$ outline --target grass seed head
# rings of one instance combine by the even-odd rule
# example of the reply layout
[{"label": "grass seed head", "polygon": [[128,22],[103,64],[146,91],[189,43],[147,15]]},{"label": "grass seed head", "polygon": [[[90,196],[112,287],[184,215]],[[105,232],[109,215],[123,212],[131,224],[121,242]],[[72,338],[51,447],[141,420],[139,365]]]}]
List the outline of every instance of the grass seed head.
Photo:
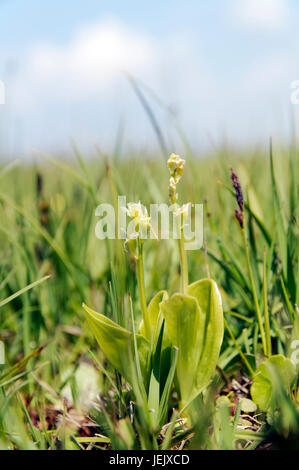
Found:
[{"label": "grass seed head", "polygon": [[235,192],[237,203],[239,207],[240,208],[235,210],[235,215],[237,220],[239,224],[242,229],[244,228],[244,201],[242,189],[237,175],[234,171],[233,168],[230,168],[231,172],[231,177],[233,185]]},{"label": "grass seed head", "polygon": [[244,221],[243,212],[239,211],[241,210],[236,209],[235,211],[235,215],[239,224],[242,229],[244,228]]},{"label": "grass seed head", "polygon": [[41,173],[37,172],[36,177],[36,186],[37,196],[40,197],[41,197],[43,190],[43,178]]},{"label": "grass seed head", "polygon": [[231,178],[233,183],[234,191],[235,189],[236,199],[238,204],[241,212],[243,213],[244,211],[244,201],[242,189],[240,184],[239,179],[237,175],[234,171],[232,167],[231,170]]}]

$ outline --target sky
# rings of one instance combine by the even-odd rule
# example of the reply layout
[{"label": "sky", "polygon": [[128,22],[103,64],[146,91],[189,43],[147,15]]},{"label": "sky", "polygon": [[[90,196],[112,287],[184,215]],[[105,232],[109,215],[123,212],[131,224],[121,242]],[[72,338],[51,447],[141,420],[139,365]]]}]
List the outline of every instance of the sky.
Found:
[{"label": "sky", "polygon": [[124,152],[134,149],[142,151],[157,149],[157,139],[149,120],[128,79],[128,75],[134,77],[151,107],[169,148],[173,151],[181,150],[182,145],[176,125],[180,127],[194,150],[199,151],[226,143],[237,146],[267,144],[269,137],[285,140],[289,138],[291,117],[298,114],[297,107],[290,102],[291,84],[299,78],[299,1],[293,0],[170,0],[143,2],[132,0],[63,0],[0,0],[0,81],[5,89],[5,104],[0,104],[0,155],[32,155],[32,149],[47,152],[66,152],[70,150],[72,138],[82,150],[90,153],[96,144],[105,151],[110,151],[120,141]]}]

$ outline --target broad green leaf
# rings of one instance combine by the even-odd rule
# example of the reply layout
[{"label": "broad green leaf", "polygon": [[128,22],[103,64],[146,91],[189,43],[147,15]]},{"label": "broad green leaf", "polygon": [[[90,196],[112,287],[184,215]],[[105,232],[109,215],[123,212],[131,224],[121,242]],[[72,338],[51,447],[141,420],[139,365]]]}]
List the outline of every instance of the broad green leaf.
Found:
[{"label": "broad green leaf", "polygon": [[208,385],[215,370],[218,360],[223,337],[223,314],[221,297],[216,283],[211,280],[201,280],[187,287],[187,295],[176,294],[170,299],[160,304],[161,311],[165,319],[170,339],[173,345],[179,348],[177,364],[177,375],[181,396],[182,406],[185,406]]},{"label": "broad green leaf", "polygon": [[224,332],[224,327],[223,312],[221,296],[216,283],[212,280],[200,280],[188,286],[187,293],[191,296],[195,297],[199,305],[201,314],[200,323],[199,345],[200,351],[200,359],[197,369],[195,385],[198,393],[206,387],[210,381],[215,370],[219,356]]},{"label": "broad green leaf", "polygon": [[240,407],[243,412],[250,413],[254,413],[257,409],[257,405],[251,400],[247,398],[241,398],[241,402]]},{"label": "broad green leaf", "polygon": [[[150,302],[148,306],[148,314],[153,338],[155,337],[157,333],[160,329],[158,320],[160,311],[160,303],[168,298],[168,295],[166,291],[162,291],[158,293],[157,293]],[[142,321],[140,325],[139,332],[141,335],[146,336],[145,331],[145,329],[143,321]],[[152,339],[149,336],[148,340]]]},{"label": "broad green leaf", "polygon": [[296,376],[296,370],[294,364],[288,359],[281,355],[276,355],[269,358],[261,364],[256,371],[256,374],[253,380],[253,384],[251,388],[251,393],[253,401],[257,404],[261,411],[266,411],[272,406],[273,390],[274,390],[273,379],[276,375],[280,382],[280,384],[287,392]]},{"label": "broad green leaf", "polygon": [[[87,320],[93,332],[100,347],[109,360],[130,383],[131,383],[134,353],[133,334],[129,331],[115,323],[111,320],[103,315],[92,310],[84,304],[83,305]],[[146,365],[150,347],[148,341],[141,335],[136,335],[137,346],[141,370],[144,377],[146,376]]]},{"label": "broad green leaf", "polygon": [[175,294],[172,298],[161,303],[161,310],[166,322],[170,339],[173,345],[178,348],[178,355],[176,372],[180,390],[182,404],[185,405],[190,399],[196,395],[196,372],[200,356],[200,351],[201,339],[203,334],[201,320],[200,309],[197,300],[193,297],[181,294]]}]

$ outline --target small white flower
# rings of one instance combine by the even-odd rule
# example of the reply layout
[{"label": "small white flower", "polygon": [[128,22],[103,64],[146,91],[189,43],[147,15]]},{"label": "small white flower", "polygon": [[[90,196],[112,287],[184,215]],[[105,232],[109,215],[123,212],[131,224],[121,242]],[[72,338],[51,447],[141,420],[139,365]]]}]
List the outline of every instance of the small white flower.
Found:
[{"label": "small white flower", "polygon": [[139,234],[140,236],[140,232],[148,231],[147,230],[151,227],[150,223],[151,219],[146,208],[142,205],[140,201],[137,203],[128,203],[128,207],[123,209],[130,218],[131,218],[135,225],[135,232]]},{"label": "small white flower", "polygon": [[142,206],[141,202],[140,201],[137,203],[128,203],[128,208],[124,208],[124,209],[127,214],[131,219],[136,220],[137,223],[141,222],[145,223],[148,218],[149,220],[148,213],[146,207]]},{"label": "small white flower", "polygon": [[141,206],[140,202],[138,203],[128,203],[128,207],[124,209],[128,216],[133,219],[137,218],[140,214],[142,209],[141,210]]},{"label": "small white flower", "polygon": [[175,216],[182,216],[184,223],[187,219],[189,214],[189,210],[191,209],[192,204],[190,203],[186,203],[180,207],[176,208],[174,212]]}]

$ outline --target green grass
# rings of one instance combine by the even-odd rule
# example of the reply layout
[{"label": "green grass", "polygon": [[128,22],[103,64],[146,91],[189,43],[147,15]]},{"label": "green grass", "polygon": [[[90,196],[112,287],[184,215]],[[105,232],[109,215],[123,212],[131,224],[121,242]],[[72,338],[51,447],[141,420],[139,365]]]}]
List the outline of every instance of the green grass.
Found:
[{"label": "green grass", "polygon": [[[190,152],[183,156],[188,161],[180,187],[180,200],[206,204],[204,217],[206,245],[202,250],[188,253],[189,283],[208,277],[215,279],[222,293],[226,329],[217,371],[209,388],[192,403],[188,420],[181,419],[177,410],[177,397],[172,393],[163,425],[155,438],[144,408],[142,387],[137,373],[132,389],[106,360],[87,325],[82,307],[83,302],[124,326],[132,325],[131,310],[138,322],[141,317],[134,259],[124,250],[122,241],[99,241],[94,234],[97,219],[93,212],[100,201],[116,204],[117,194],[126,195],[128,201],[140,201],[146,205],[156,202],[168,202],[166,156],[146,157],[131,156],[122,160],[112,154],[108,159],[100,155],[86,162],[75,147],[73,158],[65,162],[40,156],[40,164],[3,167],[0,172],[0,339],[5,344],[6,364],[0,366],[0,447],[4,449],[62,449],[102,448],[125,449],[185,448],[196,449],[254,449],[258,446],[277,448],[296,448],[299,435],[298,382],[288,391],[273,377],[273,400],[268,414],[262,411],[248,412],[241,407],[241,398],[250,398],[250,382],[263,357],[279,354],[290,357],[292,339],[299,339],[298,309],[299,299],[298,155],[295,149],[276,149],[239,155],[225,151],[197,159]],[[180,290],[179,254],[175,242],[151,240],[144,245],[145,282],[147,302],[162,288],[174,293]],[[234,215],[237,206],[230,178],[230,166],[238,174],[245,197],[245,232],[241,230]],[[93,399],[86,400],[90,391]]]}]

